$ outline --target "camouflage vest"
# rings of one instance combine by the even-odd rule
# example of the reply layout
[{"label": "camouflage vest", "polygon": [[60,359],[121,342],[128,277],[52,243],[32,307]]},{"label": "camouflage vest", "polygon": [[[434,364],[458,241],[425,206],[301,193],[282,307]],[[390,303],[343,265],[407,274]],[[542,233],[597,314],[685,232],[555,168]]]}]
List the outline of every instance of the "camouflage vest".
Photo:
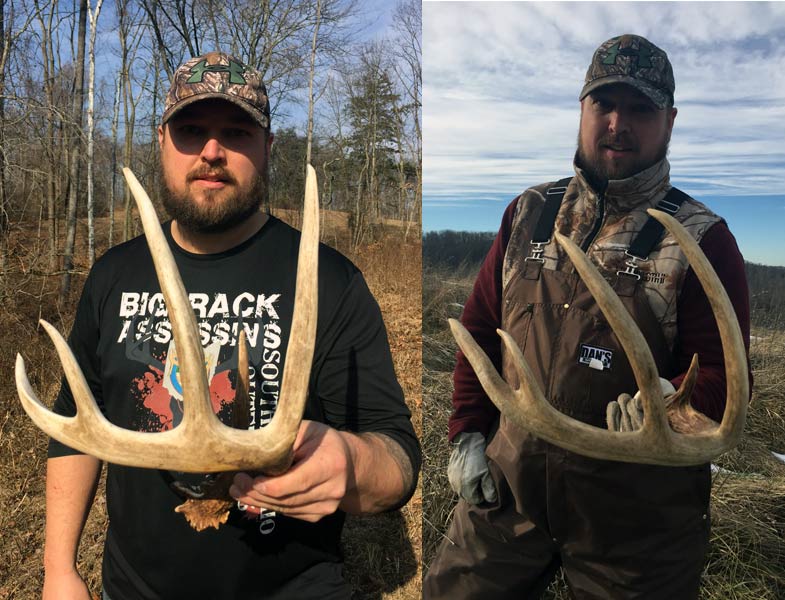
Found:
[{"label": "camouflage vest", "polygon": [[[581,169],[575,166],[576,175],[569,185],[556,218],[555,230],[569,237],[583,249],[588,244],[587,254],[609,282],[618,289],[620,283],[629,284],[629,276],[616,273],[625,270],[626,251],[648,218],[646,209],[655,207],[670,189],[668,160],[664,159],[651,167],[627,179],[610,181],[602,199],[588,183]],[[652,251],[647,260],[637,263],[641,279],[636,284],[643,287],[653,313],[659,323],[669,348],[672,352],[676,334],[678,298],[689,264],[673,238],[666,231],[660,243]],[[504,290],[513,276],[527,267],[526,257],[531,255],[531,239],[545,201],[545,191],[554,184],[549,182],[526,190],[519,199],[504,260],[502,285]],[[704,205],[690,198],[682,204],[675,217],[699,243],[708,228],[722,220]],[[544,247],[542,268],[558,271],[575,272],[572,263],[552,236],[551,242]],[[602,221],[598,231],[592,236],[598,218]]]}]

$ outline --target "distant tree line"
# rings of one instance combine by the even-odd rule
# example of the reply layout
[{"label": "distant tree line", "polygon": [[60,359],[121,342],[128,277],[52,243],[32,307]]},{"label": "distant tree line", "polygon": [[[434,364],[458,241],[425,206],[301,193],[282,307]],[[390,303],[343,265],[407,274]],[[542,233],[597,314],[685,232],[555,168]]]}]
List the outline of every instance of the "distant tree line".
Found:
[{"label": "distant tree line", "polygon": [[772,327],[781,328],[785,327],[785,267],[769,266],[746,262],[745,267],[750,294],[750,304],[753,323]]},{"label": "distant tree line", "polygon": [[[446,230],[426,232],[423,237],[423,267],[440,268],[451,270],[464,269],[469,272],[478,270],[491,246],[495,236],[495,232],[472,232]],[[744,262],[748,284],[753,323],[763,326],[781,327],[785,326],[785,267],[770,266]]]},{"label": "distant tree line", "polygon": [[495,237],[495,232],[476,232],[444,230],[424,233],[422,250],[424,266],[449,268],[450,269],[479,267],[490,248]]}]

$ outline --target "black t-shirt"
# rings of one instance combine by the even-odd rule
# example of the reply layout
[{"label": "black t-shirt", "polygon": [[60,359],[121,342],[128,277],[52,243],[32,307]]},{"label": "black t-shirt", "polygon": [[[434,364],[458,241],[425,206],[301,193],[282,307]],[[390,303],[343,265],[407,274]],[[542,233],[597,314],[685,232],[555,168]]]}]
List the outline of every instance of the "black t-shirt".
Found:
[{"label": "black t-shirt", "polygon": [[[190,598],[262,599],[315,564],[340,562],[339,540],[344,516],[340,511],[313,524],[269,513],[252,518],[233,507],[226,525],[196,533],[174,509],[184,500],[169,487],[170,473],[109,464],[107,482],[109,524],[104,560],[104,586],[113,600]],[[230,416],[236,382],[236,351],[239,328],[244,327],[249,346],[251,412],[251,428],[268,423],[275,409],[284,366],[293,306],[299,233],[272,216],[254,237],[224,253],[200,256],[184,251],[172,241],[169,224],[163,226],[197,318],[208,369],[213,408],[225,422]],[[140,237],[109,250],[93,267],[85,284],[69,342],[102,411],[112,423],[131,430],[164,431],[178,423],[182,413],[177,366],[166,359],[172,350],[171,329],[146,240]],[[419,448],[393,367],[382,316],[359,270],[339,253],[321,244],[319,256],[319,302],[317,336],[305,418],[323,422],[339,430],[383,432],[397,441],[408,454],[416,471],[419,467]],[[73,416],[76,409],[68,386],[64,384],[54,406],[57,413]],[[52,439],[49,457],[76,453]]]}]

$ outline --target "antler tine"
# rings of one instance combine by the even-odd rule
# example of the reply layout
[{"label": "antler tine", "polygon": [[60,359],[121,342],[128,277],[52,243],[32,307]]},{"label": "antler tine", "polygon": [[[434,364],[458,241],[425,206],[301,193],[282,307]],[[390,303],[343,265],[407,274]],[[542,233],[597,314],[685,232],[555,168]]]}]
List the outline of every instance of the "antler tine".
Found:
[{"label": "antler tine", "polygon": [[503,414],[519,427],[547,441],[577,453],[600,459],[657,463],[656,459],[645,457],[639,461],[636,455],[630,458],[630,446],[642,437],[642,432],[620,433],[612,434],[572,418],[558,411],[546,400],[514,339],[505,331],[497,330],[517,371],[521,384],[518,390],[512,391],[508,384],[502,379],[487,356],[464,327],[458,321],[450,320],[450,325],[457,343],[472,366],[486,394]]},{"label": "antler tine", "polygon": [[196,320],[170,248],[161,228],[156,212],[146,192],[130,169],[126,167],[122,170],[136,203],[148,243],[171,323],[180,370],[180,379],[183,390],[183,419],[179,427],[187,429],[192,427],[198,431],[203,431],[207,428],[215,429],[220,422],[213,412],[210,401],[209,386],[204,366],[204,357]]},{"label": "antler tine", "polygon": [[[18,353],[16,363],[16,385],[23,408],[38,427],[50,436],[73,448],[110,462],[135,466],[164,467],[171,458],[172,439],[176,439],[176,432],[172,431],[156,434],[130,431],[116,426],[107,420],[99,409],[75,357],[65,340],[55,328],[41,319],[41,324],[54,343],[77,407],[77,415],[70,417],[59,415],[47,409],[39,400],[28,379],[23,358]],[[142,464],[138,461],[129,460],[127,456],[142,456],[151,446],[156,456]]]},{"label": "antler tine", "polygon": [[726,407],[719,429],[711,435],[719,439],[725,452],[737,444],[741,436],[746,418],[747,404],[749,396],[749,385],[746,354],[739,324],[734,310],[726,291],[708,260],[701,250],[698,244],[674,218],[666,213],[650,208],[647,212],[661,223],[673,236],[684,253],[702,285],[714,313],[721,339],[725,363],[726,385]]},{"label": "antler tine", "polygon": [[515,410],[515,397],[508,383],[498,373],[491,361],[462,324],[458,320],[450,318],[448,321],[452,334],[461,350],[467,358],[486,392],[502,413]]},{"label": "antler tine", "polygon": [[41,324],[54,343],[62,364],[78,410],[79,419],[56,414],[47,409],[39,400],[27,377],[25,364],[21,354],[17,354],[15,372],[17,389],[24,409],[37,426],[52,437],[59,432],[66,433],[73,441],[89,437],[90,429],[104,428],[109,424],[98,408],[83,374],[77,365],[76,360],[66,342],[56,329],[42,319]]},{"label": "antler tine", "polygon": [[622,302],[596,268],[572,240],[556,232],[555,238],[569,256],[574,266],[594,298],[626,353],[641,395],[644,412],[643,432],[651,432],[665,441],[669,433],[669,428],[661,391],[658,371],[647,342]]},{"label": "antler tine", "polygon": [[319,207],[316,174],[312,166],[307,165],[302,229],[299,248],[295,298],[290,339],[288,344],[280,395],[280,402],[267,428],[281,448],[288,448],[288,452],[278,465],[271,465],[266,468],[266,473],[275,474],[285,471],[292,462],[292,449],[303,414],[307,397],[315,342],[318,312],[318,257],[319,235]]}]

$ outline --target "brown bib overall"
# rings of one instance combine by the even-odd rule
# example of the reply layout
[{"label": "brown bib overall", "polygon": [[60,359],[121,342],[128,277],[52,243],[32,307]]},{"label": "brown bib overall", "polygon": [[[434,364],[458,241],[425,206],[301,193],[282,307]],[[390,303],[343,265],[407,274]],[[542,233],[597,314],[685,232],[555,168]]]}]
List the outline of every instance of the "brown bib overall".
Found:
[{"label": "brown bib overall", "polygon": [[[503,416],[487,450],[490,470],[499,491],[497,503],[474,506],[462,501],[456,507],[452,524],[424,583],[424,599],[527,599],[540,597],[561,564],[574,597],[582,599],[696,599],[709,538],[709,501],[711,481],[709,465],[685,468],[655,466],[597,460],[580,456],[545,442],[516,427]],[[555,408],[579,420],[604,428],[606,405],[621,393],[633,393],[638,389],[625,354],[590,293],[569,264],[558,270],[543,268],[541,263],[526,262],[503,286],[502,327],[516,339],[541,389]],[[629,278],[606,272],[648,342],[662,378],[672,376],[671,351],[642,285],[630,285]],[[518,380],[508,356],[503,356],[503,377],[515,388]],[[602,369],[589,367],[589,357],[597,357]]]}]

